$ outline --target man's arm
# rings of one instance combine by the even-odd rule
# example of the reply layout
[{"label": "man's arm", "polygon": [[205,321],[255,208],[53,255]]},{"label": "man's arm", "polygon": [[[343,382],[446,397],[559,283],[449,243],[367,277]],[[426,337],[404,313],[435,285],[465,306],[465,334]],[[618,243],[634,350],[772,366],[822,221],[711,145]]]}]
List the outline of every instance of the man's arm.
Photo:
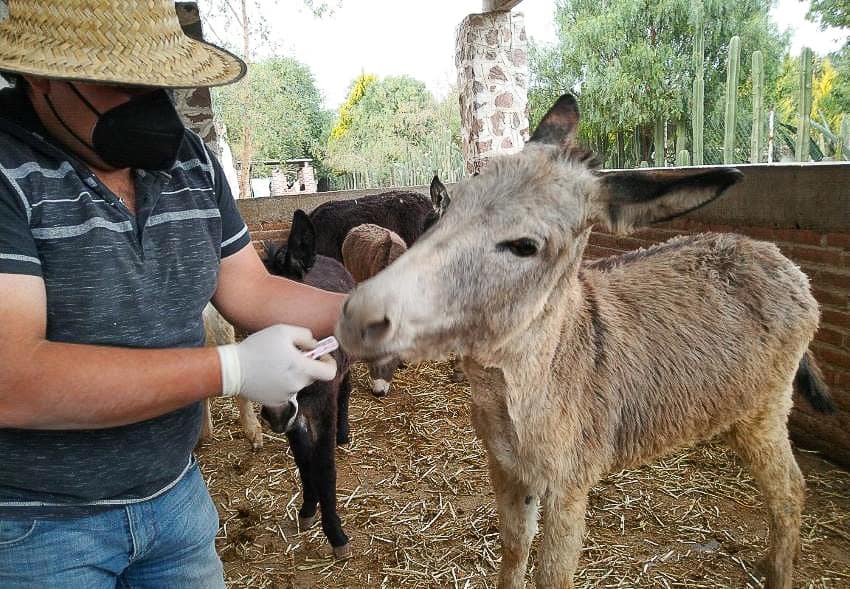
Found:
[{"label": "man's arm", "polygon": [[218,355],[214,348],[142,350],[50,342],[46,340],[46,295],[42,278],[30,275],[0,274],[0,359],[0,427],[35,429],[93,429],[124,425],[159,416],[221,391],[221,373]]},{"label": "man's arm", "polygon": [[213,298],[213,304],[226,319],[236,326],[248,331],[256,331],[278,323],[303,326],[311,330],[317,340],[332,334],[347,295],[329,292],[269,274],[253,247],[249,245],[222,260],[218,286]]}]

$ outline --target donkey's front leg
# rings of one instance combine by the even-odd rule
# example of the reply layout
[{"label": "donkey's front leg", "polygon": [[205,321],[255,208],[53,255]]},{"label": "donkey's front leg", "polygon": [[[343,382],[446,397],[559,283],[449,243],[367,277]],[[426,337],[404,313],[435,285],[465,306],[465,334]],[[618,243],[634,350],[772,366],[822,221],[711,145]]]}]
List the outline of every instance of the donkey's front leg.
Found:
[{"label": "donkey's front leg", "polygon": [[581,550],[584,530],[587,495],[586,491],[559,493],[550,490],[543,500],[543,535],[538,552],[536,575],[537,589],[572,589],[574,575]]},{"label": "donkey's front leg", "polygon": [[532,540],[537,530],[538,499],[532,492],[530,488],[504,469],[488,452],[491,482],[495,495],[500,522],[501,544],[501,552],[502,558],[498,585],[499,589],[521,589],[524,585],[524,578]]}]

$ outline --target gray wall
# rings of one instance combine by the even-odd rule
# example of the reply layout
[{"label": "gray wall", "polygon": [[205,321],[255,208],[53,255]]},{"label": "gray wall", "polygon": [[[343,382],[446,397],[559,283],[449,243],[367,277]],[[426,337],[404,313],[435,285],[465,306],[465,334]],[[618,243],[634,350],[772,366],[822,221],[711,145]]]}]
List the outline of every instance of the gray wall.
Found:
[{"label": "gray wall", "polygon": [[[688,218],[699,222],[727,225],[769,226],[775,228],[801,228],[827,232],[844,232],[850,230],[850,163],[823,163],[819,164],[743,165],[737,166],[745,175],[745,179],[716,201],[690,214]],[[342,199],[355,199],[366,195],[385,192],[389,189],[329,192],[297,197],[277,197],[239,200],[239,208],[249,225],[258,225],[263,222],[288,222],[297,208],[309,211],[324,202]],[[398,188],[398,190],[415,190],[428,196],[428,186]]]}]

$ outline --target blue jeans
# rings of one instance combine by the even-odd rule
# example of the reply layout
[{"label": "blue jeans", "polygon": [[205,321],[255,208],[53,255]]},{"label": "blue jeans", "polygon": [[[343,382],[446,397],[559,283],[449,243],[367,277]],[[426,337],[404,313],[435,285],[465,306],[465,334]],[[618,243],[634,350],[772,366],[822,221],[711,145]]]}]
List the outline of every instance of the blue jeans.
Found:
[{"label": "blue jeans", "polygon": [[224,589],[222,564],[216,553],[214,541],[218,530],[218,516],[198,467],[195,463],[174,487],[159,497],[144,502],[114,508],[86,517],[62,519],[0,519],[0,587],[7,589],[63,588],[70,589]]}]

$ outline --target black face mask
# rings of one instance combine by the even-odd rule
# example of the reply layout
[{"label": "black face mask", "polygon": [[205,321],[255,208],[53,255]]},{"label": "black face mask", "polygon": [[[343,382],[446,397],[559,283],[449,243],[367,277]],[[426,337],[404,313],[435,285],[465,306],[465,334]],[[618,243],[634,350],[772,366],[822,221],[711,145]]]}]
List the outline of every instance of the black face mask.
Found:
[{"label": "black face mask", "polygon": [[101,114],[79,91],[74,85],[69,83],[73,91],[98,117],[92,136],[93,144],[88,143],[72,130],[58,114],[49,97],[45,93],[45,98],[54,115],[68,132],[98,155],[104,162],[117,169],[130,168],[152,170],[167,170],[174,166],[184,136],[185,128],[165,90],[157,90],[132,98],[128,101]]}]

